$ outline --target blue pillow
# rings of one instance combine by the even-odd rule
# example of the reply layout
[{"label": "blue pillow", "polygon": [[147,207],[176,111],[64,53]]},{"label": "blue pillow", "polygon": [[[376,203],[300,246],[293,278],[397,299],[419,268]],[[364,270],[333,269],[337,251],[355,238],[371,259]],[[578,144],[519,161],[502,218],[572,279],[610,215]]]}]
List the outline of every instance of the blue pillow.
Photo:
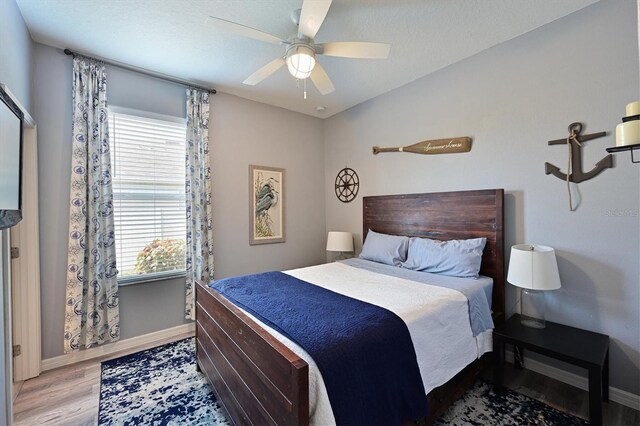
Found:
[{"label": "blue pillow", "polygon": [[458,277],[478,277],[484,248],[486,244],[486,238],[441,241],[424,238],[412,238],[409,243],[407,260],[402,264],[402,268]]},{"label": "blue pillow", "polygon": [[405,236],[398,236],[379,233],[369,230],[364,243],[360,258],[390,265],[395,266],[400,266],[407,256],[407,252],[409,243],[409,238]]}]

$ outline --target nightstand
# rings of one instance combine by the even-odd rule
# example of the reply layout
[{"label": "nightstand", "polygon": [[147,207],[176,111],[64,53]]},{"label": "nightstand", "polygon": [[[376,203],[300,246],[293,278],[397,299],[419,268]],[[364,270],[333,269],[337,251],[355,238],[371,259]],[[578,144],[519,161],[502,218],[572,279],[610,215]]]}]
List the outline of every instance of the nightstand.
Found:
[{"label": "nightstand", "polygon": [[538,329],[525,326],[520,323],[520,314],[515,314],[505,322],[495,328],[493,332],[494,350],[494,390],[497,394],[504,389],[503,379],[504,351],[506,343],[523,348],[584,368],[588,370],[589,392],[589,408],[590,424],[595,425],[602,425],[602,401],[609,401],[609,336],[547,321],[545,329]]}]

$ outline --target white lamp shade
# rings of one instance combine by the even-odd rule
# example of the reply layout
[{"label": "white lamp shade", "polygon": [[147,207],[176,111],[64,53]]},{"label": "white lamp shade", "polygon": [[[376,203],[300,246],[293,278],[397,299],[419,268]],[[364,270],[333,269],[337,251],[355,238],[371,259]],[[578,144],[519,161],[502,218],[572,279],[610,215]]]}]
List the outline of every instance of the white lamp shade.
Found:
[{"label": "white lamp shade", "polygon": [[289,71],[292,76],[297,79],[305,79],[309,77],[314,68],[316,63],[314,51],[308,47],[303,45],[294,45],[287,50],[286,63]]},{"label": "white lamp shade", "polygon": [[346,232],[330,231],[328,234],[326,250],[336,252],[354,252],[353,237],[352,232]]},{"label": "white lamp shade", "polygon": [[537,290],[550,290],[559,289],[561,285],[554,249],[548,246],[525,244],[521,244],[512,246],[507,281],[513,285],[523,288]]}]

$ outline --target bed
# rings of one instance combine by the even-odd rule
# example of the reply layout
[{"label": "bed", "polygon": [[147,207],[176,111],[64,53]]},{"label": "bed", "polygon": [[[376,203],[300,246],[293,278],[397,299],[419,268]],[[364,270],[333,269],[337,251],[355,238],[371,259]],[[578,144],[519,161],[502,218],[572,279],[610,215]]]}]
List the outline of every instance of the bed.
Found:
[{"label": "bed", "polygon": [[[316,417],[310,418],[310,373],[313,382],[315,378],[313,364],[310,372],[310,363],[271,329],[204,283],[198,283],[196,290],[196,333],[198,366],[208,378],[215,394],[231,420],[237,424],[305,424],[319,422]],[[503,189],[489,190],[363,197],[363,237],[371,230],[385,234],[424,237],[440,240],[486,238],[487,242],[483,253],[480,274],[494,280],[491,295],[492,316],[495,323],[504,321]],[[436,419],[479,375],[486,357],[481,357],[472,361],[445,383],[427,391],[426,397],[429,405],[429,419]],[[312,392],[311,409],[315,410],[317,392]],[[337,264],[330,267],[339,270],[342,266]]]}]

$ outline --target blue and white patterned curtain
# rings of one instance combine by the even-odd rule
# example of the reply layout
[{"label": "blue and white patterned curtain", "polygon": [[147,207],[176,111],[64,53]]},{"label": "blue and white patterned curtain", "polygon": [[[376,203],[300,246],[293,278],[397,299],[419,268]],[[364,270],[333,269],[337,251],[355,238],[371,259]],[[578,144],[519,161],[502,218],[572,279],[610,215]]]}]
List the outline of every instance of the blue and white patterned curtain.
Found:
[{"label": "blue and white patterned curtain", "polygon": [[187,125],[186,168],[186,242],[186,297],[185,316],[189,319],[195,319],[194,301],[196,280],[212,281],[214,272],[212,214],[211,191],[211,176],[208,139],[209,109],[209,92],[191,88],[187,92]]},{"label": "blue and white patterned curtain", "polygon": [[117,340],[119,336],[119,315],[116,258],[114,239],[113,208],[106,88],[106,73],[104,64],[87,58],[75,57],[73,68],[73,88],[72,159],[69,228],[68,263],[66,289],[66,306],[64,344],[66,353]]}]

